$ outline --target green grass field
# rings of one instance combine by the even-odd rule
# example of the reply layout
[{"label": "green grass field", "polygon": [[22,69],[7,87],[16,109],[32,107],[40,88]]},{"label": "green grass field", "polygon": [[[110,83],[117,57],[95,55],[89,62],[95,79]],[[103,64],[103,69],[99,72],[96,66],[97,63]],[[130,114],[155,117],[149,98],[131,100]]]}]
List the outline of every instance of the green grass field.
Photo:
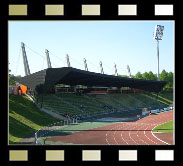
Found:
[{"label": "green grass field", "polygon": [[13,144],[18,143],[21,139],[30,134],[43,127],[53,123],[57,122],[58,120],[45,113],[40,111],[26,96],[18,96],[10,95],[9,98],[9,144]]},{"label": "green grass field", "polygon": [[167,133],[173,133],[174,128],[173,130],[173,123],[175,122],[172,121],[170,121],[168,122],[158,126],[157,127],[153,129],[153,132]]}]

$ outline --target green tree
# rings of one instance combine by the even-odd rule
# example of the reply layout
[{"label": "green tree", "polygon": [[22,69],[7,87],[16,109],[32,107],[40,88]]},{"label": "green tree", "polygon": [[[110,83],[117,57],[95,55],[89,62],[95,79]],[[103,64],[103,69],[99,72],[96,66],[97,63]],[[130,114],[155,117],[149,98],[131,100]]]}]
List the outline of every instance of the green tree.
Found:
[{"label": "green tree", "polygon": [[142,74],[143,79],[148,80],[149,80],[149,74],[146,72]]},{"label": "green tree", "polygon": [[163,81],[167,81],[167,83],[165,87],[164,86],[164,90],[172,90],[173,88],[173,73],[171,72],[167,72],[164,70],[163,70],[160,75],[160,80]]},{"label": "green tree", "polygon": [[170,72],[168,74],[168,82],[169,88],[173,88],[173,74],[174,73]]},{"label": "green tree", "polygon": [[9,74],[9,85],[16,85],[16,83],[12,78],[15,76],[13,74]]},{"label": "green tree", "polygon": [[157,78],[153,73],[151,70],[148,74],[148,79],[151,80],[157,80]]},{"label": "green tree", "polygon": [[[174,90],[173,89],[173,74],[174,76],[173,72],[166,72],[166,70],[162,70],[162,72],[160,74],[160,81],[167,81],[166,87],[165,85],[163,89],[163,90],[170,91]],[[133,78],[139,79],[152,80],[157,80],[157,74],[155,74],[151,71],[147,72],[145,72],[141,74],[140,72],[137,72],[135,76]]]},{"label": "green tree", "polygon": [[160,72],[160,81],[168,81],[168,74],[165,70],[162,70],[161,74]]},{"label": "green tree", "polygon": [[137,74],[135,76],[136,79],[143,79],[142,74],[139,72],[137,72]]}]

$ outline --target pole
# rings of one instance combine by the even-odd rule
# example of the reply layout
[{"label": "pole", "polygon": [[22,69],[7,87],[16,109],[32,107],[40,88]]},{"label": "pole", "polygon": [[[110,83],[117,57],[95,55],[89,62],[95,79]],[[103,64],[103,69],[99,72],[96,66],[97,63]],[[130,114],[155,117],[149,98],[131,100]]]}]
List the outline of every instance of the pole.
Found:
[{"label": "pole", "polygon": [[115,75],[116,76],[118,76],[116,64],[114,63]]},{"label": "pole", "polygon": [[30,71],[28,62],[25,50],[25,49],[24,47],[24,52],[26,63],[27,67],[27,71],[28,75],[30,75]]},{"label": "pole", "polygon": [[101,61],[99,62],[100,66],[101,74],[104,74],[103,67],[102,66],[102,62]]},{"label": "pole", "polygon": [[129,65],[127,65],[128,75],[129,73],[129,78],[131,78],[131,74]]},{"label": "pole", "polygon": [[67,67],[70,67],[70,63],[68,53],[66,56]]},{"label": "pole", "polygon": [[159,66],[159,40],[157,40],[157,54],[158,66],[158,74],[157,72],[158,81],[160,81]]},{"label": "pole", "polygon": [[86,59],[84,57],[83,62],[84,60],[84,65],[85,71],[88,71],[87,62],[86,64]]},{"label": "pole", "polygon": [[52,68],[51,65],[51,63],[49,55],[49,51],[46,49],[45,51],[46,55],[48,68]]},{"label": "pole", "polygon": [[24,66],[25,76],[30,75],[30,71],[27,58],[25,49],[25,45],[22,41],[21,43],[21,46],[22,50],[23,60]]},{"label": "pole", "polygon": [[27,70],[26,62],[25,57],[25,49],[24,44],[25,43],[21,42],[22,53],[24,66],[25,76],[27,76],[28,75]]}]

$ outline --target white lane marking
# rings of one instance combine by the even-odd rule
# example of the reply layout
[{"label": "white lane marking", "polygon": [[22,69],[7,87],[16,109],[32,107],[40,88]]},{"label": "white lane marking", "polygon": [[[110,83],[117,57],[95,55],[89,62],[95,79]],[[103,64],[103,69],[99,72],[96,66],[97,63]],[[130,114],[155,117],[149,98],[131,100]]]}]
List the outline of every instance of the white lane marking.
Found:
[{"label": "white lane marking", "polygon": [[[146,135],[146,130],[144,132],[145,137],[149,140],[155,144],[159,144],[155,142]],[[145,129],[149,128],[149,125],[148,127]]]},{"label": "white lane marking", "polygon": [[[132,140],[132,141],[138,145],[140,145],[132,138],[130,133],[132,132],[130,130],[129,132],[129,136]],[[136,126],[132,128],[133,130]]]},{"label": "white lane marking", "polygon": [[[166,117],[169,117],[169,115],[167,116],[162,117],[157,117],[149,124],[149,122],[147,123],[141,123],[135,122],[140,125],[150,125],[148,126],[147,126],[144,132],[145,137],[149,140],[155,144],[159,144],[155,142],[146,135],[146,130],[151,126],[162,124],[161,123],[163,119],[163,122]],[[129,126],[125,129],[129,129],[127,128],[132,127],[130,126],[135,124],[132,122],[133,123],[126,122],[122,122],[120,123],[126,124]],[[129,144],[123,137],[123,130],[120,135],[121,135],[122,140],[127,144]],[[115,130],[113,137],[114,141],[118,144],[117,140],[115,138],[116,131]],[[110,144],[107,138],[108,136],[108,132],[110,131],[107,131],[106,136],[106,141],[110,146]],[[137,144],[139,144],[134,140],[132,139],[130,134],[131,130],[129,133],[129,135],[131,140]],[[118,127],[120,126],[121,129],[123,127],[119,125],[118,125],[109,130],[113,130],[113,129]],[[139,139],[141,140],[145,143],[147,144],[143,139]],[[139,137],[138,134],[136,135]],[[151,123],[154,122],[156,123]],[[134,128],[137,126],[133,127]],[[154,137],[153,133],[152,134]],[[138,133],[138,131],[136,132]]]},{"label": "white lane marking", "polygon": [[[109,131],[107,131],[106,134],[106,141],[108,144],[109,146],[110,144],[107,138],[108,136],[108,132],[111,132]],[[111,131],[119,126],[121,125],[118,125],[110,129]],[[114,140],[114,137],[113,138]],[[115,140],[115,142],[116,142],[116,141]]]},{"label": "white lane marking", "polygon": [[[172,145],[162,140],[153,134],[153,132],[152,132],[154,128],[158,126],[159,125],[155,126],[151,131],[151,134],[157,139],[162,142],[168,145]],[[164,124],[163,122],[162,124]],[[166,122],[165,121],[165,123],[166,123]]]},{"label": "white lane marking", "polygon": [[[120,122],[120,124],[110,129],[112,131],[114,129],[120,127],[119,129],[123,127],[125,123],[126,125],[126,122]],[[107,138],[108,136],[108,132],[111,132],[109,131],[107,131],[106,136],[106,141],[108,144],[109,146],[110,144]],[[115,136],[114,138],[115,134],[113,134],[113,138],[116,143],[118,144],[118,143],[115,138]],[[126,142],[125,139],[124,141]],[[121,126],[121,124],[122,124],[122,125]],[[115,132],[116,134],[116,131]]]},{"label": "white lane marking", "polygon": [[[142,140],[145,144],[149,144],[147,143],[142,139],[140,138],[142,137],[139,137],[138,133],[140,129],[140,127],[137,132],[137,135],[141,141]],[[148,127],[145,129],[146,130]]]}]

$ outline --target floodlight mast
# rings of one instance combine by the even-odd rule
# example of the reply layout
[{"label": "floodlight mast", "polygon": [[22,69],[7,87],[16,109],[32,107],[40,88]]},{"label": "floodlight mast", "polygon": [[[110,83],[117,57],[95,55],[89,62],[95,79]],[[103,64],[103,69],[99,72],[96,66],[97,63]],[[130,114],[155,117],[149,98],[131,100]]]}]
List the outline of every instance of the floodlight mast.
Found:
[{"label": "floodlight mast", "polygon": [[160,81],[159,66],[159,40],[162,40],[163,34],[164,26],[158,25],[155,26],[154,38],[157,42],[157,52],[158,66],[157,64],[158,68],[158,74],[157,72],[158,81]]}]

